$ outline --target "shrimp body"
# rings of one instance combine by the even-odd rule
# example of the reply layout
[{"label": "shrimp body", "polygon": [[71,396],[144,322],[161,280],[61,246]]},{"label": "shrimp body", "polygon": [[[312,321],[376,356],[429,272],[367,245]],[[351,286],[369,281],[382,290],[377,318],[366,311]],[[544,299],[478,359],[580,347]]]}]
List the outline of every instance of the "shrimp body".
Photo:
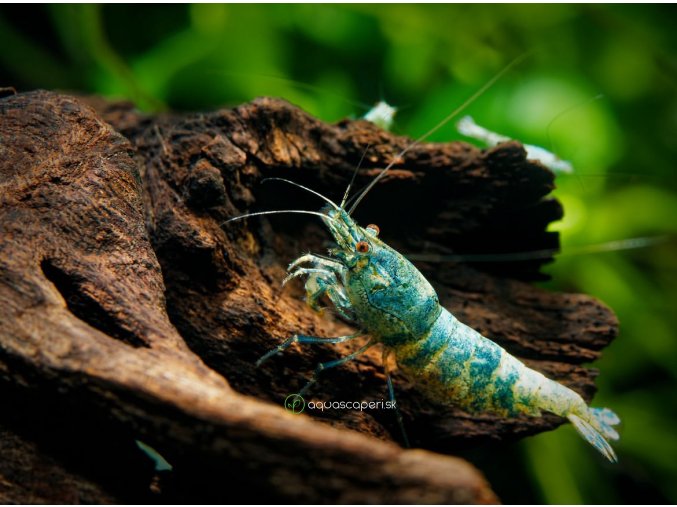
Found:
[{"label": "shrimp body", "polygon": [[[416,383],[424,394],[435,401],[454,404],[470,412],[490,412],[505,416],[524,414],[537,416],[546,411],[568,418],[583,437],[611,461],[617,460],[607,439],[617,439],[619,434],[611,427],[621,421],[610,409],[590,409],[578,393],[529,368],[497,344],[461,322],[442,306],[434,289],[413,264],[378,238],[378,230],[375,226],[359,227],[342,208],[324,208],[325,223],[339,246],[330,250],[330,259],[307,254],[291,264],[292,276],[307,275],[306,286],[308,304],[316,310],[319,298],[325,293],[343,315],[353,320],[363,333],[371,337],[371,343],[381,343],[386,351],[394,353],[398,364],[407,377]],[[315,265],[313,269],[298,267],[307,261]]]},{"label": "shrimp body", "polygon": [[542,409],[563,416],[573,411],[584,411],[587,405],[577,393],[527,367],[501,347],[454,317],[444,308],[428,333],[409,345],[394,347],[398,364],[407,376],[423,387],[429,397],[439,402],[451,400],[460,407],[470,412],[490,412],[505,416],[514,416],[523,413],[537,417]]},{"label": "shrimp body", "polygon": [[[457,124],[457,128],[458,132],[465,136],[473,138],[483,142],[488,146],[495,146],[501,143],[508,142],[511,138],[491,131],[475,123],[472,117],[466,115]],[[524,148],[527,153],[527,159],[536,160],[554,172],[572,173],[574,169],[570,161],[563,160],[553,153],[541,147],[524,143],[522,143]]]}]

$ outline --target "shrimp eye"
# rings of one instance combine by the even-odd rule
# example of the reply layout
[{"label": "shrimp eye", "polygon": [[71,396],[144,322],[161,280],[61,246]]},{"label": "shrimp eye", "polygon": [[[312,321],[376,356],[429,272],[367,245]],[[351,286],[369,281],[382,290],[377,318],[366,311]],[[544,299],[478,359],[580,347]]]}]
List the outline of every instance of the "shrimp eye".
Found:
[{"label": "shrimp eye", "polygon": [[372,232],[374,236],[378,236],[380,232],[380,230],[378,226],[374,224],[370,224],[365,228]]},{"label": "shrimp eye", "polygon": [[356,246],[356,250],[361,253],[365,253],[369,252],[370,248],[370,245],[365,241],[359,241]]}]

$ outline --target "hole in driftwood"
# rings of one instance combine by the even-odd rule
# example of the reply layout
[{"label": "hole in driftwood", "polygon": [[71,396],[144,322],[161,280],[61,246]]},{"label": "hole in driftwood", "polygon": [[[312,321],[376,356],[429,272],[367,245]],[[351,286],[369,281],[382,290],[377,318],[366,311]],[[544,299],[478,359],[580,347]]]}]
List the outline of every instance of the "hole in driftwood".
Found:
[{"label": "hole in driftwood", "polygon": [[68,273],[56,265],[49,259],[43,259],[41,263],[41,268],[45,276],[58,290],[66,302],[68,308],[76,317],[105,334],[135,347],[149,347],[146,343],[132,332],[121,326],[117,319],[109,314],[83,287],[84,278]]}]

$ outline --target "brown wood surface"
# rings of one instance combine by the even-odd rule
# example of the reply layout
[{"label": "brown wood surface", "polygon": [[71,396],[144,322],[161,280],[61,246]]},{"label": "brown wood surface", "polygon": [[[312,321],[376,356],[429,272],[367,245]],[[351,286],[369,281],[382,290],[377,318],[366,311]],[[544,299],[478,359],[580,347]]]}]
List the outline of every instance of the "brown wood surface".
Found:
[{"label": "brown wood surface", "polygon": [[[409,142],[361,120],[328,125],[280,100],[261,99],[234,109],[201,114],[144,116],[127,104],[39,91],[0,98],[0,433],[3,451],[13,458],[0,463],[0,502],[229,502],[233,501],[479,503],[497,500],[481,474],[471,464],[447,454],[480,445],[511,440],[554,428],[563,421],[555,417],[502,419],[490,415],[472,416],[454,408],[430,403],[418,389],[396,373],[398,400],[414,449],[402,450],[392,410],[287,413],[281,403],[304,384],[317,362],[340,357],[358,345],[296,346],[257,369],[253,363],[265,352],[293,333],[332,337],[351,329],[328,310],[320,317],[304,306],[300,281],[280,288],[286,265],[304,251],[324,252],[328,238],[316,217],[287,215],[222,224],[229,218],[252,210],[320,208],[320,199],[281,182],[260,183],[267,175],[289,178],[339,201],[360,157],[369,146],[355,185],[360,189]],[[403,252],[510,252],[557,247],[557,234],[545,232],[547,224],[561,216],[560,204],[547,197],[554,185],[551,172],[527,159],[521,145],[512,142],[484,152],[464,143],[420,144],[410,150],[387,178],[374,188],[355,214],[360,223],[378,223],[384,239]],[[533,285],[543,261],[498,264],[419,264],[453,314],[534,366],[591,398],[596,372],[580,365],[594,360],[616,334],[617,322],[610,310],[589,296],[550,293]],[[372,350],[352,363],[327,372],[306,400],[383,400],[386,396],[379,350]],[[156,478],[148,461],[133,444],[136,438],[155,446],[175,467]],[[48,477],[63,477],[61,489],[27,470],[40,464]]]}]

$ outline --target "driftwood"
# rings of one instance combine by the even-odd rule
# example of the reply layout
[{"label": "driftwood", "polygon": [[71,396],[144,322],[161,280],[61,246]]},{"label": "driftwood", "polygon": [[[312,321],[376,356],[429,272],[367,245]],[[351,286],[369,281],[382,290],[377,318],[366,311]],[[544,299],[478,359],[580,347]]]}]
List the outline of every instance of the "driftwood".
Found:
[{"label": "driftwood", "polygon": [[[395,375],[398,399],[415,450],[402,450],[393,412],[388,410],[285,412],[282,401],[301,387],[317,362],[345,355],[355,345],[294,347],[257,369],[254,360],[294,332],[332,337],[351,328],[329,312],[320,317],[303,305],[300,283],[281,290],[286,264],[304,251],[323,251],[328,238],[318,220],[304,215],[255,218],[223,225],[226,219],[254,209],[318,209],[318,198],[289,186],[260,182],[266,176],[286,177],[339,200],[365,148],[369,145],[355,188],[361,188],[410,141],[384,132],[364,120],[328,125],[279,100],[261,99],[231,110],[183,116],[143,116],[128,104],[37,91],[0,98],[0,451],[0,501],[5,502],[406,502],[483,503],[497,500],[481,473],[466,461],[444,454],[542,432],[563,423],[557,417],[501,419],[490,415],[471,416],[455,408],[433,404],[401,376]],[[403,252],[503,252],[556,248],[557,234],[545,232],[547,224],[561,216],[560,204],[547,197],[554,185],[551,172],[526,158],[521,145],[512,142],[484,152],[464,143],[421,144],[412,148],[355,213],[359,222],[379,224],[384,239]],[[616,334],[617,321],[609,309],[588,296],[551,293],[531,285],[543,261],[473,265],[467,263],[419,264],[438,291],[443,304],[462,319],[538,369],[592,398],[595,372],[580,363],[593,361]],[[326,373],[307,400],[383,400],[386,396],[379,351],[373,350],[352,363]],[[136,438],[156,447],[175,468],[159,475],[133,443]]]}]

